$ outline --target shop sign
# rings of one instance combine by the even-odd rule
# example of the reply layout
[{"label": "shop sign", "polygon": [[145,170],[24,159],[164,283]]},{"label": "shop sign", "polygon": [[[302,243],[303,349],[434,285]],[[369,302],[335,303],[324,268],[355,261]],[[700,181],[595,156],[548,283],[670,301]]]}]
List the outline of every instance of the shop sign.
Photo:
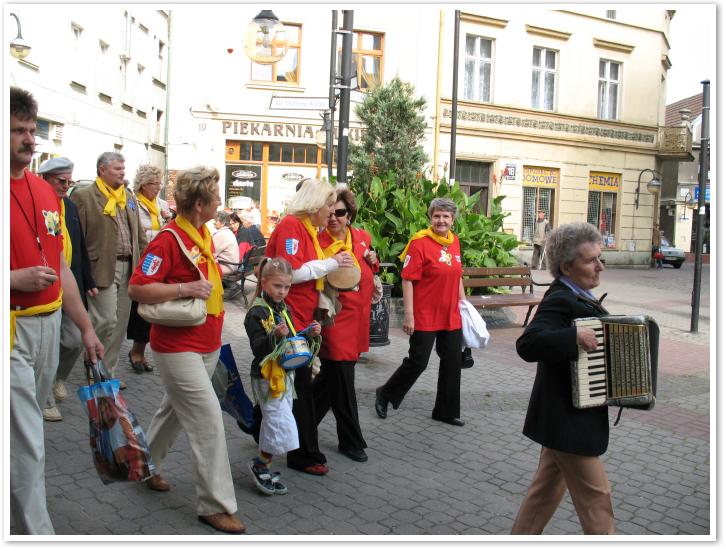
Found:
[{"label": "shop sign", "polygon": [[614,173],[594,172],[590,172],[589,183],[589,189],[594,191],[615,192],[619,191],[621,184],[621,174]]},{"label": "shop sign", "polygon": [[559,183],[559,169],[548,167],[523,166],[523,185],[527,186],[556,187]]},{"label": "shop sign", "polygon": [[[705,202],[711,203],[710,202],[710,186],[706,186],[705,191]],[[695,200],[699,200],[700,190],[700,186],[695,186],[693,195]]]},{"label": "shop sign", "polygon": [[305,177],[301,174],[297,173],[286,173],[281,176],[283,180],[290,181],[298,181],[303,179]]},{"label": "shop sign", "polygon": [[247,170],[237,170],[232,172],[232,176],[235,178],[250,179],[255,178],[257,177],[257,173],[253,171]]}]

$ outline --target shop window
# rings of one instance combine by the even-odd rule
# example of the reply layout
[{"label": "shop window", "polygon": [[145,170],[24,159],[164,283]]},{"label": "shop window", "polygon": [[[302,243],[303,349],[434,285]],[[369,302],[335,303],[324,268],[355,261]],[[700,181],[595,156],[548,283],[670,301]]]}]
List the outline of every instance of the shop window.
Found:
[{"label": "shop window", "polygon": [[491,89],[493,40],[475,35],[467,35],[465,42],[464,79],[464,99],[486,102],[491,101]]},{"label": "shop window", "polygon": [[267,81],[274,83],[299,84],[300,80],[299,70],[300,68],[301,46],[301,24],[284,23],[288,44],[288,52],[279,62],[267,65],[251,63],[251,79],[257,81]]},{"label": "shop window", "polygon": [[538,47],[534,47],[533,51],[531,93],[531,108],[553,111],[555,108],[555,92],[557,72],[557,51]]},{"label": "shop window", "polygon": [[587,221],[598,229],[602,235],[604,248],[615,248],[615,230],[616,214],[617,194],[609,192],[589,191],[588,198],[588,210]]},{"label": "shop window", "polygon": [[524,165],[522,175],[523,195],[521,229],[521,241],[531,244],[538,210],[543,210],[547,219],[553,226],[554,214],[555,194],[559,181],[559,169],[550,167],[528,166]]},{"label": "shop window", "polygon": [[602,119],[611,120],[617,120],[618,114],[618,102],[621,80],[621,63],[609,60],[600,59],[599,64],[598,101],[598,117]]},{"label": "shop window", "polygon": [[479,213],[486,215],[488,210],[488,198],[491,163],[485,163],[462,160],[456,160],[455,179],[459,184],[461,191],[470,196],[474,195],[476,192],[480,192],[480,196],[479,201],[474,210]]}]

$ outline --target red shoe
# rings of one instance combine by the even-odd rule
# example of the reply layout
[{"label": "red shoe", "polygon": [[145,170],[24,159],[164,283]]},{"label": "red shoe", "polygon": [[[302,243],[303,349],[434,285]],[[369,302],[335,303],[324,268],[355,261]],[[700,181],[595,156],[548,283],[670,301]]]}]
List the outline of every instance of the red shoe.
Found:
[{"label": "red shoe", "polygon": [[329,472],[329,468],[324,464],[315,464],[309,466],[302,469],[302,471],[308,474],[319,476],[322,476]]}]

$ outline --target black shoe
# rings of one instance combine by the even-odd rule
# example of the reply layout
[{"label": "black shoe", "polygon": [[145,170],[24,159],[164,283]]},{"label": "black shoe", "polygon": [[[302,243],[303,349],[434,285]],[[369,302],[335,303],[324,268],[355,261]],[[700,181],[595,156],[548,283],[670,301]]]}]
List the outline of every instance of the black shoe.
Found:
[{"label": "black shoe", "polygon": [[378,416],[384,420],[387,416],[387,411],[388,401],[381,396],[381,387],[376,389],[375,396],[376,396],[375,401],[375,410]]},{"label": "black shoe", "polygon": [[474,366],[474,360],[470,348],[465,348],[462,353],[461,364],[461,369],[470,368]]},{"label": "black shoe", "polygon": [[344,449],[339,446],[339,450],[342,454],[355,461],[360,462],[366,462],[368,459],[368,457],[364,450],[360,449],[356,449],[348,450]]},{"label": "black shoe", "polygon": [[432,415],[432,419],[435,420],[448,424],[455,426],[463,427],[466,423],[464,421],[458,418],[441,418],[433,417]]}]

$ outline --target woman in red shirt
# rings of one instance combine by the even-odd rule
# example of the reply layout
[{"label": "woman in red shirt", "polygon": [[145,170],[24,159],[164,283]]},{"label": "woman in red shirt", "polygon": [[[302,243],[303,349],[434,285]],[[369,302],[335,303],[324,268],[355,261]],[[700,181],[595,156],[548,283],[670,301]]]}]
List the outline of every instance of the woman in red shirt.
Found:
[{"label": "woman in red shirt", "polygon": [[340,189],[334,209],[328,220],[327,228],[319,234],[319,242],[326,256],[343,250],[353,254],[362,276],[356,289],[340,292],[338,299],[342,307],[335,317],[334,324],[324,328],[322,345],[319,355],[321,362],[320,372],[313,382],[313,392],[318,425],[330,408],[335,415],[340,452],[353,460],[363,462],[368,459],[364,450],[367,446],[360,428],[355,388],[354,368],[360,354],[368,350],[371,302],[374,289],[373,277],[379,266],[375,252],[370,249],[371,237],[366,231],[351,226],[358,212],[353,193],[347,189]]},{"label": "woman in red shirt", "polygon": [[451,231],[457,211],[455,203],[447,198],[437,198],[431,201],[428,211],[431,224],[429,228],[418,232],[412,237],[400,257],[403,263],[401,275],[405,311],[403,329],[410,337],[408,355],[384,385],[376,389],[375,409],[379,417],[386,418],[388,402],[397,410],[408,391],[427,366],[434,342],[440,361],[436,401],[432,413],[432,419],[457,426],[463,426],[465,422],[460,419],[460,379],[462,343],[461,320],[458,304],[465,296],[462,280],[462,263],[458,237]]},{"label": "woman in red shirt", "polygon": [[[199,167],[178,172],[174,192],[179,215],[164,228],[173,231],[181,240],[187,252],[183,252],[173,233],[163,230],[151,241],[130,279],[128,288],[131,299],[143,304],[153,304],[184,297],[204,298],[207,303],[207,320],[202,325],[177,327],[151,324],[150,345],[165,391],[161,404],[150,424],[148,435],[153,462],[159,470],[181,428],[188,434],[195,471],[198,502],[197,513],[200,521],[220,531],[239,534],[245,532],[245,526],[235,515],[237,505],[226,443],[221,409],[210,379],[219,358],[224,317],[223,293],[219,268],[214,258],[214,248],[211,235],[205,223],[213,218],[221,201],[219,195],[219,174],[216,168]],[[154,491],[169,491],[170,485],[157,473],[147,481],[147,486]]]},{"label": "woman in red shirt", "polygon": [[[336,199],[335,189],[328,183],[317,179],[308,178],[303,180],[287,206],[286,215],[278,224],[270,237],[266,250],[266,257],[282,257],[290,263],[293,269],[293,284],[285,301],[293,305],[292,320],[296,331],[301,331],[315,320],[323,322],[317,310],[324,277],[342,266],[354,265],[354,259],[346,252],[340,252],[326,259],[318,240],[318,229],[326,225]],[[293,411],[297,424],[300,448],[287,453],[287,466],[314,475],[323,475],[328,472],[325,455],[319,450],[316,417],[313,400],[311,366],[296,369],[295,384],[296,398],[293,403]]]}]

